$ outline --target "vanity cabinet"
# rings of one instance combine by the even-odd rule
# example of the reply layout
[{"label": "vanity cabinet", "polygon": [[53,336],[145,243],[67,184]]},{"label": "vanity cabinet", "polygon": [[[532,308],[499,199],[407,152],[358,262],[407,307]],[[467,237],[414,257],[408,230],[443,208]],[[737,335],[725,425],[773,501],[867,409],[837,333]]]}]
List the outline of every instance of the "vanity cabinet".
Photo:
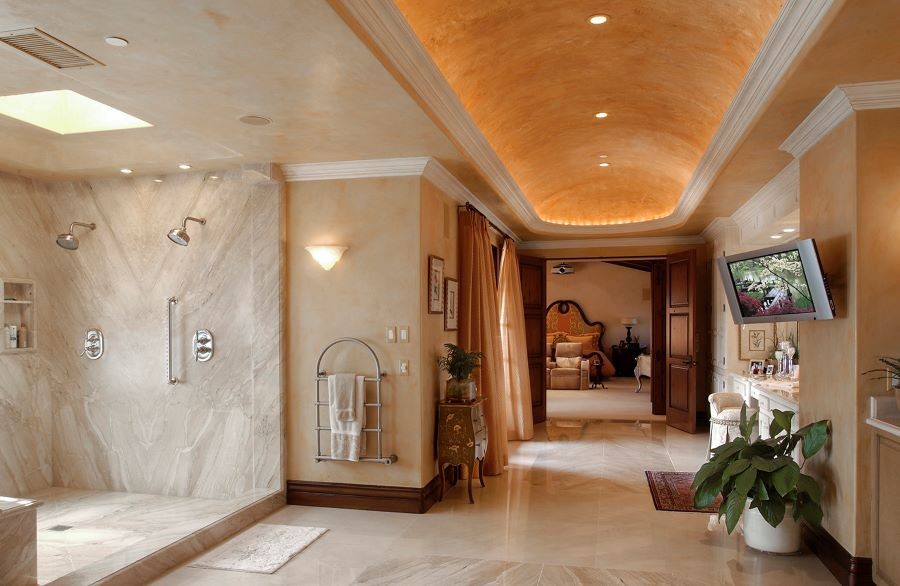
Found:
[{"label": "vanity cabinet", "polygon": [[896,498],[900,490],[900,445],[900,405],[894,396],[879,396],[870,398],[870,416],[866,421],[873,431],[872,468],[874,472],[874,481],[872,489],[872,516],[874,523],[874,579],[877,584],[894,585],[900,584],[900,556],[896,556],[900,548],[900,531],[897,526],[897,521],[900,517],[900,499]]}]

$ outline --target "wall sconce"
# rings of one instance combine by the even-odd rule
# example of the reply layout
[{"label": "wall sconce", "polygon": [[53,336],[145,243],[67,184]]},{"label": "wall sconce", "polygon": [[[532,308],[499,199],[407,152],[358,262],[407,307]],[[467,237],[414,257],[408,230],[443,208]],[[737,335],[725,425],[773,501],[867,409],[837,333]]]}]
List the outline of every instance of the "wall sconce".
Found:
[{"label": "wall sconce", "polygon": [[312,257],[327,271],[331,270],[336,263],[340,260],[347,247],[328,245],[326,246],[309,246],[305,247]]}]

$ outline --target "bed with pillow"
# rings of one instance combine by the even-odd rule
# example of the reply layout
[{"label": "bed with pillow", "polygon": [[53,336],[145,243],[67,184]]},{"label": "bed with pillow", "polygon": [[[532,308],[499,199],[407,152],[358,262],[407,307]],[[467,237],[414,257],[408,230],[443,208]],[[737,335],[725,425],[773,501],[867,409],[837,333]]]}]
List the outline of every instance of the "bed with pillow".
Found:
[{"label": "bed with pillow", "polygon": [[577,302],[570,300],[557,300],[549,305],[546,312],[547,344],[546,352],[548,368],[547,375],[547,388],[551,388],[549,365],[556,362],[556,350],[559,343],[581,343],[581,357],[589,362],[589,380],[593,383],[599,383],[603,378],[615,376],[615,367],[604,353],[602,342],[606,327],[602,323],[589,320]]}]

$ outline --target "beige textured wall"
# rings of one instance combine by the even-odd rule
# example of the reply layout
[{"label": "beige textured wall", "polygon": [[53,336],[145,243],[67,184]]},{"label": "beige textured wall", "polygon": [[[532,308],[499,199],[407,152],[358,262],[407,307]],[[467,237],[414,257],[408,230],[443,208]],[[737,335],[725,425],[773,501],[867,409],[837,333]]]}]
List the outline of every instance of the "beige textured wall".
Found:
[{"label": "beige textured wall", "polygon": [[800,177],[800,238],[816,238],[824,271],[828,274],[836,306],[837,318],[829,321],[801,322],[800,335],[804,346],[802,356],[801,424],[822,419],[831,419],[833,427],[833,436],[827,447],[807,466],[824,484],[823,507],[825,511],[824,528],[852,554],[861,555],[866,551],[856,529],[862,503],[869,501],[867,495],[861,494],[856,468],[860,464],[857,442],[860,431],[859,402],[857,395],[858,369],[856,348],[858,327],[857,318],[857,183],[856,116],[850,116],[801,158]]},{"label": "beige textured wall", "polygon": [[457,203],[450,199],[424,178],[421,182],[421,243],[419,268],[422,311],[422,337],[420,362],[422,375],[422,408],[421,434],[422,449],[421,486],[427,484],[436,475],[434,444],[436,403],[444,391],[446,375],[437,367],[437,359],[445,353],[444,343],[457,343],[457,331],[444,331],[444,315],[427,314],[427,277],[428,255],[433,254],[445,259],[445,276],[458,279]]},{"label": "beige textured wall", "polygon": [[[900,288],[900,247],[896,238],[900,229],[900,109],[864,111],[858,114],[858,228],[857,239],[858,269],[857,273],[858,339],[857,363],[859,372],[882,366],[875,360],[878,355],[900,356],[900,310],[897,305]],[[874,380],[869,375],[859,375],[857,401],[859,433],[858,455],[859,495],[860,508],[857,512],[858,549],[869,555],[874,551],[870,530],[872,510],[869,503],[874,476],[871,467],[873,432],[864,422],[867,415],[869,395],[886,393],[886,380]]]},{"label": "beige textured wall", "polygon": [[604,352],[625,338],[626,328],[620,323],[622,317],[636,317],[639,324],[632,329],[632,335],[638,335],[642,345],[651,346],[652,317],[650,292],[651,282],[650,273],[601,262],[585,262],[576,264],[576,272],[571,275],[555,275],[551,273],[553,262],[547,266],[547,304],[564,299],[575,300],[583,308],[590,320],[603,322],[606,327],[604,339]]},{"label": "beige textured wall", "polygon": [[[420,289],[420,177],[291,182],[288,191],[288,437],[288,479],[295,480],[419,487],[422,479],[422,393],[423,367],[420,356],[423,298]],[[384,441],[385,454],[397,454],[398,462],[390,466],[375,463],[315,462],[316,439],[314,406],[316,361],[325,344],[345,335],[362,339],[374,347],[388,376],[382,386]],[[359,351],[329,353],[324,365],[327,371],[371,372],[371,360]],[[350,248],[333,270],[325,272],[303,248],[315,244],[340,244]],[[386,344],[384,331],[390,325],[411,327],[410,343]],[[398,376],[398,360],[410,359],[410,376]],[[328,446],[328,433],[322,433],[323,445]],[[323,422],[327,425],[327,410],[322,409]]]}]

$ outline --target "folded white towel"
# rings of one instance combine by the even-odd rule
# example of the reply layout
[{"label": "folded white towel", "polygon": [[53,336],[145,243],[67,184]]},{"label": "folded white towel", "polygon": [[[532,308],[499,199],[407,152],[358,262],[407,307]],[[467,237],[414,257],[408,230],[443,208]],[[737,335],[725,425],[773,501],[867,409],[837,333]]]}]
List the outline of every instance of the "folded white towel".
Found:
[{"label": "folded white towel", "polygon": [[329,400],[329,414],[331,430],[331,454],[334,458],[352,461],[358,461],[360,456],[365,454],[365,439],[362,430],[365,426],[365,376],[349,374],[337,374],[328,376]]}]

